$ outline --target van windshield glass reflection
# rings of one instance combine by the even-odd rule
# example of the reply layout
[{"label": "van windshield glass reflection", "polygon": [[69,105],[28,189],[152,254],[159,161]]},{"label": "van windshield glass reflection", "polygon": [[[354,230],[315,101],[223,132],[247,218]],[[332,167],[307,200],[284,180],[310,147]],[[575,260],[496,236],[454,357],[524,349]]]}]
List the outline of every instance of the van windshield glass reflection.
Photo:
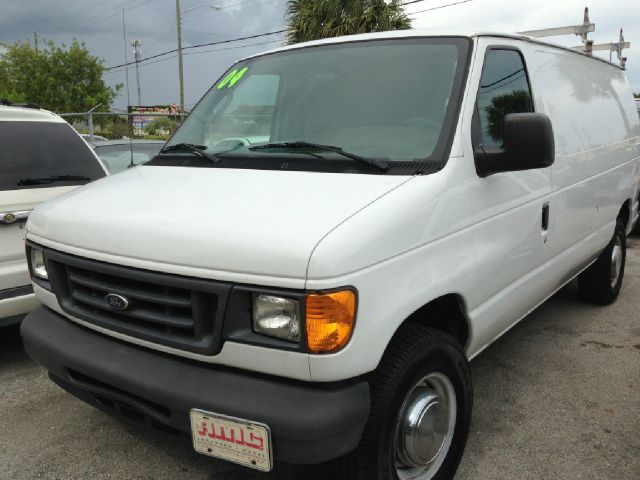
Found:
[{"label": "van windshield glass reflection", "polygon": [[[262,56],[239,63],[221,77],[197,106],[168,144],[188,143],[206,146],[207,153],[241,155],[268,158],[283,150],[250,148],[256,146],[275,143],[304,142],[341,148],[346,152],[366,158],[390,161],[418,162],[432,159],[437,154],[441,154],[450,135],[468,49],[468,42],[460,38],[442,39],[410,39],[346,43],[294,50]],[[319,160],[340,158],[338,152],[314,151]],[[304,155],[297,147],[295,155]]]}]

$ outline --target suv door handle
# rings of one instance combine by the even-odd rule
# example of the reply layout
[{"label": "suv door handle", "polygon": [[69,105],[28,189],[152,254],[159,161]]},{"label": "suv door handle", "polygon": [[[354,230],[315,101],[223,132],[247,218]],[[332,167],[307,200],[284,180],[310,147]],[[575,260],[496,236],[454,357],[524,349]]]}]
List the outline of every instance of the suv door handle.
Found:
[{"label": "suv door handle", "polygon": [[5,225],[12,224],[22,220],[26,220],[31,212],[31,210],[22,210],[24,211],[4,212],[0,212],[0,225],[4,224]]}]

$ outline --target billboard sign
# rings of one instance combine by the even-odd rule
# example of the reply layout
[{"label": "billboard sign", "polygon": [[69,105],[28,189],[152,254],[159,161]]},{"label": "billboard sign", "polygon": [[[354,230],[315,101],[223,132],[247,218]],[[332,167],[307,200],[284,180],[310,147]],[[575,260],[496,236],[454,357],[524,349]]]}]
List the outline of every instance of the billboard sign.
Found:
[{"label": "billboard sign", "polygon": [[[129,120],[133,128],[134,135],[139,136],[143,136],[146,132],[146,128],[150,123],[159,118],[157,115],[162,114],[168,115],[180,113],[179,107],[174,103],[170,105],[142,106],[128,106]],[[172,133],[168,131],[161,133],[167,135]]]}]

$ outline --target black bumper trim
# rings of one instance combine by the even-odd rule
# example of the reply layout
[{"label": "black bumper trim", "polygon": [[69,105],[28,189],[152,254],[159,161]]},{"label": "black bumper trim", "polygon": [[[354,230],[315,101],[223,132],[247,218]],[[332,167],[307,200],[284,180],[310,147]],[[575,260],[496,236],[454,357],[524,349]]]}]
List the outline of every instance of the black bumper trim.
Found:
[{"label": "black bumper trim", "polygon": [[189,411],[194,408],[265,423],[272,429],[274,455],[277,460],[296,464],[316,464],[333,459],[352,451],[357,446],[369,414],[369,387],[365,381],[357,381],[347,384],[329,384],[298,382],[178,359],[110,338],[77,325],[45,307],[39,307],[22,321],[21,332],[27,354],[49,370],[51,377],[56,383],[80,398],[117,416],[139,416],[147,426],[158,426],[169,431],[190,432]]},{"label": "black bumper trim", "polygon": [[10,289],[0,290],[0,300],[4,300],[28,295],[34,292],[32,284],[26,286],[22,286]]}]

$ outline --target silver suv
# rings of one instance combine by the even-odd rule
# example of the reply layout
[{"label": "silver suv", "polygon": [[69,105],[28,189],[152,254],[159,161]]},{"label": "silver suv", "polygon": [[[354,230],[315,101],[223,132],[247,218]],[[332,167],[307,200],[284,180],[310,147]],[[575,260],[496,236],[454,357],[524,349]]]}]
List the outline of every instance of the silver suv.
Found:
[{"label": "silver suv", "polygon": [[98,158],[72,127],[59,116],[32,105],[13,105],[3,102],[0,107],[0,327],[19,322],[22,316],[39,305],[33,293],[24,252],[25,222],[31,210],[39,204],[69,191],[78,186],[105,176],[106,172]]}]

